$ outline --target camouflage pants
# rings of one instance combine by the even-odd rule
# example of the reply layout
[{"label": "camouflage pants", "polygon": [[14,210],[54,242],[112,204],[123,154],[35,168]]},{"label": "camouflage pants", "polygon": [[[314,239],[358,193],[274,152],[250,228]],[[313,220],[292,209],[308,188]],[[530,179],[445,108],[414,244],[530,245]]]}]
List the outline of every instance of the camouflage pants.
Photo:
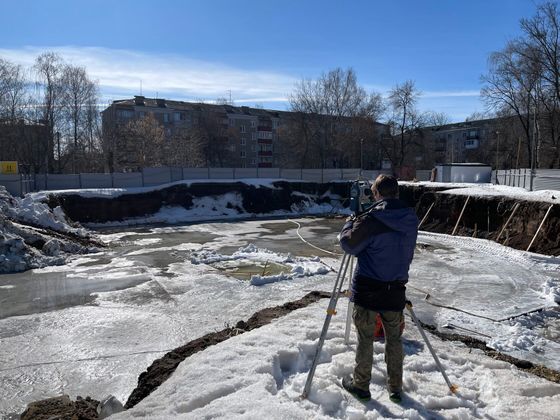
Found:
[{"label": "camouflage pants", "polygon": [[[354,304],[353,319],[357,330],[358,342],[356,352],[354,373],[353,377],[355,386],[368,391],[371,378],[371,374],[373,363],[373,336],[375,328],[377,312],[366,309]],[[403,350],[400,327],[403,317],[402,311],[398,312],[386,311],[380,313],[385,333],[385,360],[387,367],[388,378],[387,383],[390,392],[401,391],[402,387],[403,359],[404,355]]]}]

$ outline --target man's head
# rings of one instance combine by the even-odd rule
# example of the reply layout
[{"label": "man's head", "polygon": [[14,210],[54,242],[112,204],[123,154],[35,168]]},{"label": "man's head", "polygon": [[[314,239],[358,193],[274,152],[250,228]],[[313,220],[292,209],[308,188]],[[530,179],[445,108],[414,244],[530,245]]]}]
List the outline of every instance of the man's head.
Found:
[{"label": "man's head", "polygon": [[380,174],[376,179],[373,184],[371,188],[373,195],[376,201],[385,198],[398,198],[399,192],[398,183],[395,177],[388,175]]}]

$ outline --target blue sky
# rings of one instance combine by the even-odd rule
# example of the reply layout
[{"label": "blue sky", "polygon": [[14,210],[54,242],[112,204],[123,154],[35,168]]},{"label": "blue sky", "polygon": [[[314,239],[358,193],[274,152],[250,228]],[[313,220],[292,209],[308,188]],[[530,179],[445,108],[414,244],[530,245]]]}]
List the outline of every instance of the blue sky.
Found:
[{"label": "blue sky", "polygon": [[502,48],[508,39],[519,35],[519,19],[534,15],[537,2],[530,0],[355,0],[286,0],[282,1],[254,0],[160,0],[20,1],[2,0],[0,4],[4,22],[0,27],[0,57],[29,66],[39,53],[48,50],[59,51],[69,62],[86,66],[91,76],[99,81],[104,102],[140,93],[140,85],[144,95],[186,100],[210,100],[231,95],[235,103],[241,105],[261,104],[268,108],[286,109],[288,96],[297,82],[304,78],[314,79],[335,67],[355,68],[360,85],[384,94],[397,83],[412,79],[423,93],[419,105],[422,109],[448,113],[453,121],[460,121],[473,112],[485,110],[478,97],[481,74],[486,73],[488,53]]}]

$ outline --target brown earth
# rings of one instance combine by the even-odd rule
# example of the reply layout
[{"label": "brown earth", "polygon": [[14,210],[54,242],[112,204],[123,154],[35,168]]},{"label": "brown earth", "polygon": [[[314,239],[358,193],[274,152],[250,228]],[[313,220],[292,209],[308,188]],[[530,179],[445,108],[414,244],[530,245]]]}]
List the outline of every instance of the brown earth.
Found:
[{"label": "brown earth", "polygon": [[[427,213],[430,206],[434,204],[426,219],[422,225],[421,230],[439,233],[452,234],[458,220],[456,235],[487,239],[496,241],[499,236],[499,242],[515,249],[526,250],[532,240],[549,208],[552,207],[540,231],[529,251],[549,255],[560,255],[560,193],[556,203],[520,200],[508,197],[487,197],[471,196],[466,206],[463,215],[459,218],[468,196],[441,193],[441,188],[431,188],[423,186],[406,186],[401,192],[401,197],[408,201],[410,205],[416,207],[416,213],[421,221]],[[516,204],[520,204],[502,233],[502,229],[512,214]]]},{"label": "brown earth", "polygon": [[323,298],[330,297],[329,293],[313,291],[298,300],[286,303],[282,305],[261,310],[252,315],[247,321],[238,321],[234,327],[228,327],[220,331],[207,334],[171,351],[153,362],[151,366],[139,376],[137,387],[133,390],[125,405],[126,409],[131,408],[143,399],[170,377],[180,363],[188,357],[213,345],[217,344],[237,335],[253,330],[269,323],[274,319],[281,317],[294,310],[305,307]]},{"label": "brown earth", "polygon": [[99,418],[96,410],[99,402],[88,397],[84,399],[78,396],[76,401],[72,401],[67,394],[61,396],[47,399],[31,403],[21,415],[20,420],[95,420]]}]

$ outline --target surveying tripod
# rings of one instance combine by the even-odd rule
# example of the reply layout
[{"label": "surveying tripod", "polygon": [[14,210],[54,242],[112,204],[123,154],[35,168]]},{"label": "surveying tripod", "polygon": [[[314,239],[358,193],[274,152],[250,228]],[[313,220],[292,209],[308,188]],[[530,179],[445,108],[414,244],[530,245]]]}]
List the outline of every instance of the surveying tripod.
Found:
[{"label": "surveying tripod", "polygon": [[[315,372],[326,337],[332,316],[336,314],[336,306],[341,293],[348,269],[350,267],[349,279],[351,278],[353,270],[353,257],[345,252],[338,272],[336,280],[327,309],[327,316],[326,316],[311,367],[309,371],[302,395],[302,398],[308,398]],[[405,305],[435,361],[438,368],[442,374],[447,385],[452,393],[457,393],[458,387],[450,382],[438,358],[412,308],[412,304],[408,299]],[[353,306],[350,302],[348,310],[345,337],[346,344],[348,344],[351,324],[351,311]]]}]

